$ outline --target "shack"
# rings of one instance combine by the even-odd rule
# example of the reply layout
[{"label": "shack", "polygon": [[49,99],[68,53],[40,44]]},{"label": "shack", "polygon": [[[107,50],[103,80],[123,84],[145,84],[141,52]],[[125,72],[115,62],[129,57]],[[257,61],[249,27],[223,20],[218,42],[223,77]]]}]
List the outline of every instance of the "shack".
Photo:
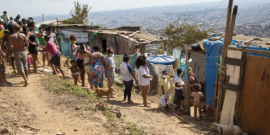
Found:
[{"label": "shack", "polygon": [[137,26],[124,26],[114,29],[107,29],[97,30],[93,29],[85,31],[88,32],[88,39],[90,43],[91,46],[98,46],[101,48],[101,52],[105,54],[106,54],[107,48],[111,48],[114,49],[116,55],[128,54],[128,55],[136,53],[138,51],[143,54],[146,53],[146,45],[156,43],[166,42],[167,40],[166,38],[156,35],[154,35],[141,31],[141,27]]}]

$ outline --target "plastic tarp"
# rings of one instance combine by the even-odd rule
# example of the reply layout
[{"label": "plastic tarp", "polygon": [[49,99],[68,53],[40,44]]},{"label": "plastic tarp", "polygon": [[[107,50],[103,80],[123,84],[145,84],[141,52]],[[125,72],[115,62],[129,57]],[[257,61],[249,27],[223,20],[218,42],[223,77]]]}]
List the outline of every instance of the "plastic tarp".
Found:
[{"label": "plastic tarp", "polygon": [[214,106],[214,100],[215,87],[214,87],[215,85],[217,70],[216,71],[217,65],[216,67],[218,51],[218,46],[221,46],[221,50],[220,54],[222,54],[223,50],[223,42],[219,41],[215,41],[207,42],[209,41],[204,41],[203,43],[204,47],[206,50],[207,51],[206,56],[206,68],[205,75],[206,79],[205,83],[206,97],[206,103],[209,105]]},{"label": "plastic tarp", "polygon": [[[214,100],[215,87],[214,87],[216,79],[216,70],[217,66],[216,66],[218,50],[218,46],[221,46],[221,50],[220,54],[222,55],[223,49],[223,41],[221,40],[217,40],[219,41],[203,41],[203,45],[207,52],[206,55],[207,59],[206,60],[206,70],[205,74],[206,80],[205,84],[206,94],[206,103],[209,105],[214,106]],[[270,49],[269,48],[259,47],[249,46],[246,48],[250,49],[259,50],[270,51]],[[248,53],[248,55],[258,56],[263,57],[270,57],[270,56],[253,53]],[[242,48],[242,46],[237,46],[237,48]]]},{"label": "plastic tarp", "polygon": [[147,57],[147,61],[154,64],[169,65],[170,65],[174,64],[175,60],[176,59],[172,56],[166,55],[153,55],[155,56],[151,56]]},{"label": "plastic tarp", "polygon": [[60,38],[61,42],[61,45],[60,43],[62,53],[64,56],[71,57],[72,53],[70,46],[71,42],[69,40],[65,40],[62,38]]}]

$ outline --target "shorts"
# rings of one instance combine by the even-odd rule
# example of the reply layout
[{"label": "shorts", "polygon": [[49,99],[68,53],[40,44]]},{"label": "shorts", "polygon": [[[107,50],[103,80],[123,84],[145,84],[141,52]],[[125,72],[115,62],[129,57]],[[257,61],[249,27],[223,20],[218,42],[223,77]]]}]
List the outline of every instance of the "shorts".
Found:
[{"label": "shorts", "polygon": [[164,95],[164,97],[165,99],[169,99],[169,92],[166,92]]},{"label": "shorts", "polygon": [[[41,47],[43,51],[46,47],[46,45],[39,45],[40,49]],[[41,54],[46,54],[46,52],[41,52]]]},{"label": "shorts", "polygon": [[175,89],[175,93],[177,100],[184,100],[185,98],[183,89]]},{"label": "shorts", "polygon": [[77,60],[77,65],[80,69],[84,69],[83,62],[84,64],[84,60],[78,59]]},{"label": "shorts", "polygon": [[109,70],[105,70],[105,77],[106,77],[108,81],[114,81],[115,77],[115,73],[113,71]]},{"label": "shorts", "polygon": [[201,102],[199,101],[194,101],[193,103],[194,109],[195,111],[198,107],[199,112],[201,109]]},{"label": "shorts", "polygon": [[78,58],[74,55],[72,55],[72,60],[78,61],[77,60]]},{"label": "shorts", "polygon": [[29,53],[32,54],[38,54],[38,50],[36,45],[29,45],[28,48]]},{"label": "shorts", "polygon": [[27,70],[28,69],[27,62],[27,55],[25,51],[20,51],[22,52],[14,52],[14,58],[17,68],[19,71],[23,70]]},{"label": "shorts", "polygon": [[61,66],[61,61],[60,63],[61,57],[61,55],[59,51],[58,51],[56,55],[51,58],[50,61],[51,63],[57,66]]},{"label": "shorts", "polygon": [[0,73],[5,73],[5,65],[4,64],[0,64]]},{"label": "shorts", "polygon": [[91,69],[90,71],[90,66],[84,66],[84,70],[88,73],[90,73]]}]

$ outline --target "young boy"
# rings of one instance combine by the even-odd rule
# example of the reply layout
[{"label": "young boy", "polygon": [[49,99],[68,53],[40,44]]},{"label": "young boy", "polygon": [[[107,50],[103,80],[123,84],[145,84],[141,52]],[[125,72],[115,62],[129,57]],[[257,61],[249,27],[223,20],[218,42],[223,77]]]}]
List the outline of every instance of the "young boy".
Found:
[{"label": "young boy", "polygon": [[[165,69],[162,73],[162,78],[160,84],[161,82],[160,86],[161,85],[162,92],[166,101],[166,104],[167,102],[167,101],[169,98],[169,91],[171,88],[170,82],[169,81],[171,77],[172,79],[173,75],[169,74]],[[166,107],[166,108],[170,108],[169,107],[167,103]]]},{"label": "young boy", "polygon": [[185,99],[183,88],[184,85],[185,87],[185,85],[181,78],[182,69],[180,68],[178,68],[177,71],[177,75],[175,77],[175,93],[177,100],[177,107],[176,105],[175,109],[179,109],[180,107],[181,102]]},{"label": "young boy", "polygon": [[77,84],[77,82],[79,74],[79,69],[77,67],[75,60],[71,60],[70,62],[71,66],[70,68],[72,75],[72,77],[74,78],[74,82],[76,86]]},{"label": "young boy", "polygon": [[201,120],[202,120],[201,111],[201,99],[203,96],[204,95],[200,92],[199,91],[199,87],[196,83],[194,86],[194,88],[195,92],[192,92],[192,95],[191,95],[194,99],[194,104],[193,102],[194,110],[195,120],[197,120],[197,108],[198,108],[200,119]]}]

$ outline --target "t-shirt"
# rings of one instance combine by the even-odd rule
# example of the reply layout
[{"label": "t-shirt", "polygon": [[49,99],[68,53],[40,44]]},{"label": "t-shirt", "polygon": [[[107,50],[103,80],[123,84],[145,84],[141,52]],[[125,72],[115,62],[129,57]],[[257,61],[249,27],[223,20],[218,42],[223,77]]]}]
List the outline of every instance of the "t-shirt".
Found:
[{"label": "t-shirt", "polygon": [[39,45],[43,45],[41,46],[46,45],[46,42],[44,40],[44,35],[43,37],[39,37],[38,39],[39,43]]},{"label": "t-shirt", "polygon": [[171,89],[171,85],[169,81],[170,80],[170,76],[168,76],[164,79],[162,76],[161,80],[160,85],[163,86],[164,92],[166,93]]},{"label": "t-shirt", "polygon": [[0,33],[0,38],[1,40],[4,35],[4,30],[1,30]]},{"label": "t-shirt", "polygon": [[138,81],[139,85],[144,86],[150,85],[150,78],[144,78],[143,75],[148,75],[149,74],[149,70],[148,67],[140,66],[139,70],[138,71]]},{"label": "t-shirt", "polygon": [[197,102],[201,102],[201,99],[199,98],[203,97],[203,94],[200,92],[192,92],[192,95],[190,96],[194,97],[194,101]]},{"label": "t-shirt", "polygon": [[[109,66],[110,67],[112,67],[112,69],[109,69],[112,73],[113,72],[115,71],[115,63],[113,59],[113,57],[107,57],[109,56],[105,57],[105,64]],[[106,69],[107,72],[109,70],[107,69]]]},{"label": "t-shirt", "polygon": [[[179,84],[180,84],[181,80],[182,81],[181,77],[180,77],[176,75],[175,78],[175,82]],[[175,87],[175,89],[182,89],[182,87]]]},{"label": "t-shirt", "polygon": [[50,41],[48,41],[46,47],[48,52],[53,56],[55,56],[57,54],[58,50],[54,44]]},{"label": "t-shirt", "polygon": [[133,80],[133,78],[130,73],[134,72],[133,71],[131,66],[125,62],[122,62],[119,66],[121,74],[121,76],[123,81],[129,81]]}]

